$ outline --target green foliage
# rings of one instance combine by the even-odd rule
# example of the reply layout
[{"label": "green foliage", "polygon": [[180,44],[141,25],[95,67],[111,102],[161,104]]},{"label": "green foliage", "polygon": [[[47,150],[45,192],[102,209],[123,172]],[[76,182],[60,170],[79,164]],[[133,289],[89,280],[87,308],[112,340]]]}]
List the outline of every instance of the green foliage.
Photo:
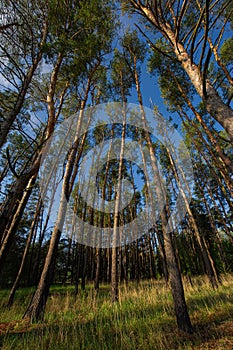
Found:
[{"label": "green foliage", "polygon": [[111,63],[111,69],[112,67],[111,73],[112,85],[112,89],[122,100],[126,96],[130,94],[130,90],[132,86],[133,82],[132,74],[130,68],[124,58],[124,54],[117,49],[115,49],[114,52],[114,57]]},{"label": "green foliage", "polygon": [[133,59],[136,58],[137,62],[143,62],[145,58],[147,51],[146,46],[144,42],[140,41],[137,31],[135,30],[131,32],[128,29],[121,40],[121,46],[123,47],[124,51],[125,59],[129,60],[129,64],[133,65]]},{"label": "green foliage", "polygon": [[224,63],[228,65],[232,66],[232,61],[233,43],[233,39],[231,36],[230,38],[226,39],[221,47],[220,52],[221,57]]}]

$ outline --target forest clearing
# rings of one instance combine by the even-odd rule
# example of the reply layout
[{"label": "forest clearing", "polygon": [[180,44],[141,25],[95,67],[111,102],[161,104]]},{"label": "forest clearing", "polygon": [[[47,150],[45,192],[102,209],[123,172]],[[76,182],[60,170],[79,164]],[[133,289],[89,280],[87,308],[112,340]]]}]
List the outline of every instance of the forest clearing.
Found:
[{"label": "forest clearing", "polygon": [[233,0],[97,0],[1,0],[0,5],[0,303],[0,348],[5,349],[178,349],[233,349],[233,96],[233,37]]},{"label": "forest clearing", "polygon": [[[232,275],[225,275],[222,284],[218,291],[213,291],[207,280],[202,277],[194,278],[192,287],[187,279],[184,284],[189,311],[195,330],[194,335],[186,335],[178,331],[174,323],[174,314],[171,296],[164,281],[142,281],[138,286],[134,283],[120,286],[119,304],[112,305],[109,298],[110,294],[110,289],[108,285],[101,285],[97,295],[92,285],[88,285],[86,291],[82,292],[75,298],[74,293],[74,288],[65,286],[53,285],[51,289],[44,321],[32,325],[20,319],[31,294],[30,290],[18,290],[15,304],[11,311],[5,309],[2,314],[1,320],[6,322],[0,324],[0,342],[2,350],[15,349],[23,350],[32,349],[36,350],[53,349],[94,349],[98,350],[107,349],[150,349],[161,350],[172,349],[177,350],[196,349],[213,349],[231,350],[233,345],[233,321],[232,316],[233,298],[232,294],[233,280]],[[1,291],[1,307],[6,300],[7,291]]]}]

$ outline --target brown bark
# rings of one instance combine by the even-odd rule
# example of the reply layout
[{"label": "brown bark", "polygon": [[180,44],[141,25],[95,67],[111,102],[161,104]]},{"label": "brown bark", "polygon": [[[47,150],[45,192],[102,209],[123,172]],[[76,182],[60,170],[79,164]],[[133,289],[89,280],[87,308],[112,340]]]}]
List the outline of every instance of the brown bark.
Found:
[{"label": "brown bark", "polygon": [[[169,279],[174,303],[175,311],[178,327],[181,330],[188,333],[192,333],[193,330],[189,316],[185,299],[183,285],[181,275],[175,253],[172,241],[171,233],[173,230],[167,219],[168,209],[166,204],[166,209],[160,208],[161,210],[160,214],[164,241],[164,245],[169,276]],[[149,133],[146,131],[145,136],[149,150],[155,183],[157,184],[156,188],[156,192],[158,199],[158,203],[167,203],[166,194],[163,187],[163,183],[160,176],[157,163],[155,156],[151,139]],[[138,97],[142,118],[144,125],[146,126],[146,116],[144,111],[140,85],[139,77],[137,69],[137,60],[134,56],[134,75]],[[145,130],[147,129],[145,126]]]},{"label": "brown bark", "polygon": [[26,261],[31,243],[35,228],[40,214],[41,206],[41,199],[38,200],[37,206],[31,226],[29,234],[27,240],[23,255],[18,273],[15,280],[10,292],[8,299],[7,305],[8,307],[12,306],[14,299],[15,293],[17,289],[19,286],[22,274]]},{"label": "brown bark", "polygon": [[26,188],[23,193],[21,200],[16,204],[17,209],[16,210],[13,217],[6,228],[1,244],[0,253],[0,270],[3,268],[6,257],[11,245],[18,226],[31,193],[36,179],[37,173],[30,178],[30,179]]},{"label": "brown bark", "polygon": [[82,103],[76,130],[74,141],[68,159],[63,180],[62,190],[56,224],[53,230],[46,258],[43,269],[37,289],[23,317],[24,318],[30,318],[33,322],[33,320],[37,320],[43,317],[48,296],[50,287],[52,280],[57,251],[62,229],[64,224],[67,206],[71,191],[70,186],[70,182],[80,141],[80,132],[83,119],[84,110],[89,93],[91,84],[92,76],[96,68],[96,66],[92,73],[89,77],[87,83],[84,97]]},{"label": "brown bark", "polygon": [[[6,231],[9,220],[12,219],[15,214],[18,210],[18,202],[22,200],[23,194],[25,189],[29,184],[33,176],[36,179],[40,167],[41,159],[46,147],[42,147],[42,149],[35,154],[32,164],[28,170],[26,169],[19,177],[13,185],[8,196],[6,200],[3,204],[1,208],[1,212],[0,217],[1,221],[0,234],[1,240],[5,239]],[[58,59],[51,76],[50,85],[48,96],[48,102],[50,106],[48,109],[48,120],[45,132],[45,139],[47,140],[51,135],[54,129],[56,116],[54,115],[55,110],[51,106],[54,102],[54,100],[52,104],[53,97],[55,93],[55,88],[58,76],[58,73],[63,59],[63,55],[59,55]],[[10,230],[7,235],[7,239],[9,243],[5,242],[1,249],[1,256],[2,254],[6,255],[8,251],[12,240],[14,235],[14,230]],[[23,210],[22,210],[18,219],[19,221],[23,213]],[[30,199],[28,195],[27,200]],[[26,202],[24,208],[27,204]]]},{"label": "brown bark", "polygon": [[[204,241],[202,240],[195,220],[192,212],[185,192],[182,187],[181,180],[178,175],[175,163],[173,159],[169,149],[167,148],[167,152],[170,162],[171,163],[174,176],[179,186],[179,190],[183,198],[187,212],[188,213],[190,222],[192,225],[196,239],[201,250],[207,274],[209,278],[213,288],[217,288],[218,286],[218,276],[215,268],[213,259],[212,258],[208,248]],[[183,174],[182,169],[179,168],[179,170],[182,175],[182,179],[188,190],[188,184],[187,184],[185,176]],[[178,163],[177,166],[179,167]]]}]

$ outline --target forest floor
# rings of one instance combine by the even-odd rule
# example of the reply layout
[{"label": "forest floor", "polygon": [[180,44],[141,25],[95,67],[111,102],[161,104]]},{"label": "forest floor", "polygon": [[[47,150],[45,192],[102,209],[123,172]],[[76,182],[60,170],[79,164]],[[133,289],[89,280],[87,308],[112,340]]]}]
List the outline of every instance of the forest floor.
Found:
[{"label": "forest floor", "polygon": [[81,293],[75,298],[73,294],[73,286],[52,286],[46,309],[46,314],[43,322],[33,324],[20,320],[32,295],[33,289],[21,289],[17,292],[14,305],[9,309],[4,307],[9,291],[5,290],[0,291],[0,310],[1,314],[0,327],[0,349],[35,350],[55,349],[60,350],[76,349],[95,350],[141,349],[162,350],[196,349],[233,350],[233,276],[227,275],[222,278],[222,285],[215,291],[211,289],[206,278],[194,278],[191,286],[190,281],[184,281],[186,298],[191,319],[194,329],[194,335],[186,335],[177,330],[171,294],[163,281],[144,281],[137,285],[131,282],[126,288],[126,284],[121,285],[119,303],[112,305],[110,301],[110,288],[106,285],[101,285],[99,293],[95,293],[91,285],[87,285],[87,290]]}]

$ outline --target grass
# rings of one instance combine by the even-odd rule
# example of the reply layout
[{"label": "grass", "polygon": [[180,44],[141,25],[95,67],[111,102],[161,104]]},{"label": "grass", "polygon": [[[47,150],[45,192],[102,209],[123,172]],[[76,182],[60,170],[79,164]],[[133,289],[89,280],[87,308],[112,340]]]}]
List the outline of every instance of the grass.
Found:
[{"label": "grass", "polygon": [[77,349],[93,350],[144,349],[162,350],[197,349],[212,349],[233,350],[233,276],[228,275],[223,278],[223,282],[217,291],[213,291],[205,278],[196,278],[193,285],[185,281],[186,298],[191,319],[194,326],[195,332],[191,337],[177,331],[171,295],[163,281],[144,281],[137,286],[133,283],[128,286],[122,285],[120,289],[120,302],[112,305],[110,301],[110,291],[109,286],[103,285],[97,295],[89,285],[87,291],[74,298],[72,287],[52,286],[51,291],[47,305],[45,318],[43,322],[31,325],[20,321],[32,294],[32,289],[22,289],[17,292],[14,306],[10,309],[3,308],[9,291],[0,291],[1,305],[0,348],[4,350],[12,349],[35,350],[54,349],[58,350]]}]

